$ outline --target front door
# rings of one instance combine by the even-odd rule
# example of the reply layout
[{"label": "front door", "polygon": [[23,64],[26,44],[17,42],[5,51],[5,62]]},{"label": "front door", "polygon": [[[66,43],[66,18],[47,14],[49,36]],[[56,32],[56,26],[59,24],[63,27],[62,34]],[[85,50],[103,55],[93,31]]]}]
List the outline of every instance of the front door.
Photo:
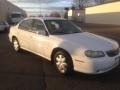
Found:
[{"label": "front door", "polygon": [[48,44],[47,46],[48,38],[49,38],[46,34],[47,32],[44,25],[42,21],[37,19],[35,19],[33,20],[33,24],[32,31],[33,29],[32,33],[33,32],[31,41],[32,39],[33,43],[32,41],[33,47],[32,47],[34,51],[35,52],[40,55],[42,56],[46,56],[45,53],[48,47],[47,48]]}]

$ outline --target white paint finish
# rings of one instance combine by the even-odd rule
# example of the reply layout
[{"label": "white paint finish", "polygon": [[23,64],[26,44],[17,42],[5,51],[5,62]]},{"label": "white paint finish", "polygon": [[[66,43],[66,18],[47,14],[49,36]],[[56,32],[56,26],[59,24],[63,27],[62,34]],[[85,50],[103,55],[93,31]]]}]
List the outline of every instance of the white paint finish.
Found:
[{"label": "white paint finish", "polygon": [[[22,45],[21,49],[22,48],[26,50],[36,54],[50,60],[51,59],[50,57],[53,49],[58,47],[63,49],[67,51],[71,56],[73,61],[74,69],[75,70],[81,72],[93,74],[96,74],[103,73],[110,70],[115,67],[119,64],[119,60],[116,61],[115,58],[119,56],[120,56],[120,54],[113,57],[108,57],[106,53],[106,51],[107,51],[119,48],[119,46],[117,42],[104,37],[93,34],[86,32],[70,34],[59,35],[55,35],[43,36],[36,33],[28,32],[27,34],[27,31],[22,35],[22,32],[19,32],[20,30],[17,29],[17,25],[16,27],[12,27],[9,34],[10,41],[13,35],[17,37],[19,41],[20,41],[20,45]],[[96,58],[89,58],[85,55],[85,51],[87,50],[100,51],[104,52],[105,56],[104,57]],[[18,35],[21,33],[22,37]],[[25,37],[23,37],[24,34]],[[25,42],[23,43],[21,43],[21,42]],[[38,19],[40,18],[35,18]]]},{"label": "white paint finish", "polygon": [[52,37],[52,39],[55,39],[59,41],[59,39],[62,39],[63,41],[63,43],[61,43],[61,47],[62,46],[67,43],[69,45],[73,45],[71,44],[76,45],[77,49],[79,47],[92,50],[98,51],[102,50],[100,51],[105,51],[110,50],[114,48],[117,48],[118,46],[119,45],[115,43],[117,42],[108,39],[101,36],[96,35],[91,33],[85,32],[81,33],[75,34],[61,35]]},{"label": "white paint finish", "polygon": [[119,60],[116,60],[116,57],[120,56],[120,54],[116,56],[111,58],[112,57],[108,57],[93,59],[91,58],[81,58],[81,60],[84,59],[85,62],[84,63],[77,61],[74,60],[74,66],[75,64],[74,69],[83,73],[94,74],[98,74],[106,72],[114,68],[119,65],[120,60],[119,62]]}]

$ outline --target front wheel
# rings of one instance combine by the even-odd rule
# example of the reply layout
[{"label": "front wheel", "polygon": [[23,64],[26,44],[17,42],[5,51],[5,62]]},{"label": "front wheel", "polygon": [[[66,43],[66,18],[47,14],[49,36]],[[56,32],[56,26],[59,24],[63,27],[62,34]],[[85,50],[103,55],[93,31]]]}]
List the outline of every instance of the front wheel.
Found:
[{"label": "front wheel", "polygon": [[56,52],[54,56],[54,63],[58,71],[62,74],[66,74],[72,71],[73,69],[73,65],[72,60],[69,54],[64,51],[61,50],[61,51]]}]

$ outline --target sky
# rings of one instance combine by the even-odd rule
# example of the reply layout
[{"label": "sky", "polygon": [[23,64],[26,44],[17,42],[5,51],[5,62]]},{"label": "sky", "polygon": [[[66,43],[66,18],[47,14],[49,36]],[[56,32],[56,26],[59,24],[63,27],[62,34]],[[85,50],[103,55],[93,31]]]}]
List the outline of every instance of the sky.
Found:
[{"label": "sky", "polygon": [[52,2],[65,1],[71,1],[69,0],[10,0],[8,1],[17,2],[25,2],[29,3],[27,2],[34,3],[45,3]]},{"label": "sky", "polygon": [[64,6],[70,6],[73,0],[7,0],[14,3],[26,3],[39,4],[45,4],[49,5],[47,4],[54,5],[59,6],[57,5],[61,6],[59,5]]},{"label": "sky", "polygon": [[[79,3],[79,0],[7,0],[9,1],[16,5],[24,10],[29,13],[31,12],[40,13],[38,12],[46,13],[47,12],[48,13],[52,11],[55,11],[62,12],[62,9],[63,11],[65,7],[71,7],[73,4],[74,3],[74,5],[80,6],[76,4],[80,4]],[[94,5],[95,4],[95,0],[84,0],[88,2],[86,3],[89,5]],[[75,4],[76,1],[78,3]]]},{"label": "sky", "polygon": [[25,10],[27,12],[36,12],[36,13],[41,11],[41,12],[45,13],[46,12],[56,11],[60,11],[61,12],[60,10],[63,10],[64,7],[71,7],[73,2],[72,0],[7,0],[18,6]]}]

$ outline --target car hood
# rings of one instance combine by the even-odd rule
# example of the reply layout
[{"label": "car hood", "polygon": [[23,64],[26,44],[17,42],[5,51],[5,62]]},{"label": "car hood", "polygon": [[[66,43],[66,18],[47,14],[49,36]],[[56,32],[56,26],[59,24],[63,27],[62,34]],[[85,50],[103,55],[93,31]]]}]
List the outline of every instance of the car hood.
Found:
[{"label": "car hood", "polygon": [[54,35],[50,38],[52,38],[52,40],[59,41],[65,45],[69,45],[69,46],[74,44],[75,47],[79,48],[83,48],[89,50],[95,50],[104,51],[116,49],[119,47],[118,43],[115,41],[101,36],[86,32],[82,32],[82,33],[71,34],[59,35]]}]

